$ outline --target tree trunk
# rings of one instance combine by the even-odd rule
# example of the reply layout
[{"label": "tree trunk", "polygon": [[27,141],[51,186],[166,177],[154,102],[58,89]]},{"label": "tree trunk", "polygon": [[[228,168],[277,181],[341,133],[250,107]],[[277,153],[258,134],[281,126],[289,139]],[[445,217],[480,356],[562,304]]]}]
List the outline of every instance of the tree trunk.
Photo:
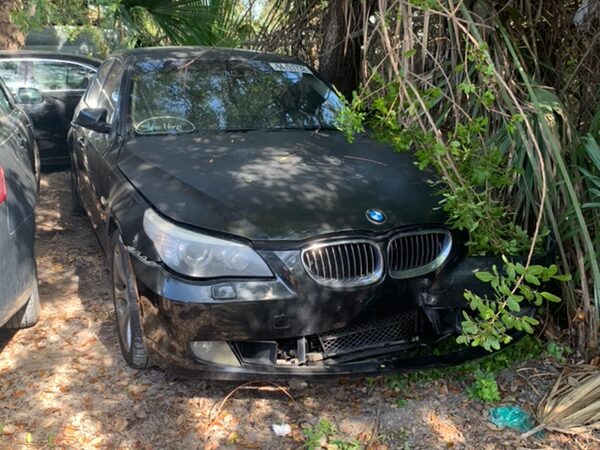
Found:
[{"label": "tree trunk", "polygon": [[335,86],[341,93],[350,98],[353,90],[357,88],[359,82],[360,60],[360,37],[354,37],[353,33],[357,22],[356,18],[360,11],[361,3],[350,0],[330,0],[323,21],[323,39],[319,59],[319,72]]},{"label": "tree trunk", "polygon": [[0,50],[18,50],[24,45],[25,37],[23,33],[11,22],[10,15],[13,10],[17,8],[17,2],[13,0],[0,0]]}]

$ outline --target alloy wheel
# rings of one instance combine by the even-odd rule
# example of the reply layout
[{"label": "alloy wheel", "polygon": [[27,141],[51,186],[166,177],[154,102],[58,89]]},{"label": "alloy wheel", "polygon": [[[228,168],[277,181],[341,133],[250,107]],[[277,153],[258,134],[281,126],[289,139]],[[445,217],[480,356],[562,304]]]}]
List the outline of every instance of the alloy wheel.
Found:
[{"label": "alloy wheel", "polygon": [[125,261],[123,251],[120,245],[115,245],[113,257],[113,284],[115,307],[118,331],[121,337],[126,352],[131,351],[132,341],[132,331],[131,302],[136,301],[135,292],[132,288],[131,283],[131,277]]}]

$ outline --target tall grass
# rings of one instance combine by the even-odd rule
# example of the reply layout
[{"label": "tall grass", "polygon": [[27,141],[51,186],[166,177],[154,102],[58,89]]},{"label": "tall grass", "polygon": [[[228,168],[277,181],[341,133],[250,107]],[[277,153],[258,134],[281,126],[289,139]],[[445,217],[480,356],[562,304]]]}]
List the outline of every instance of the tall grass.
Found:
[{"label": "tall grass", "polygon": [[[562,271],[575,275],[574,281],[565,286],[563,295],[568,305],[567,313],[574,330],[580,350],[597,350],[600,297],[599,239],[600,215],[599,189],[600,151],[597,142],[599,114],[594,117],[587,133],[576,126],[586,122],[574,114],[563,104],[556,90],[540,83],[540,68],[534,66],[545,63],[535,34],[524,30],[522,24],[527,23],[533,28],[543,2],[508,2],[506,8],[520,8],[520,16],[506,15],[486,2],[475,2],[470,9],[465,2],[449,0],[425,1],[379,1],[363,13],[364,83],[359,96],[366,101],[394,97],[397,113],[396,119],[404,130],[416,126],[434,135],[446,152],[442,155],[444,171],[460,170],[460,163],[451,150],[452,129],[485,115],[490,125],[480,135],[487,147],[496,146],[505,157],[506,170],[514,169],[513,184],[488,194],[488,200],[498,200],[515,214],[510,218],[529,231],[533,241],[528,252],[528,262],[534,253],[536,237],[547,227],[556,241]],[[438,92],[439,100],[432,103],[425,96],[432,91]],[[461,173],[454,173],[448,179],[461,181]],[[482,102],[481,95],[488,95],[487,101]]]},{"label": "tall grass", "polygon": [[[593,31],[597,26],[578,31],[571,22],[578,3],[568,0],[510,0],[506,2],[446,0],[337,0],[334,5],[347,14],[345,39],[359,40],[362,50],[361,74],[362,82],[353,103],[371,114],[371,120],[396,134],[390,139],[399,146],[431,147],[431,159],[452,192],[458,192],[472,203],[497,205],[507,213],[492,220],[512,222],[517,228],[505,228],[510,232],[526,229],[531,243],[525,252],[530,261],[540,236],[549,233],[556,242],[557,255],[562,271],[573,275],[573,281],[563,286],[567,321],[580,351],[597,352],[600,303],[600,109],[600,41]],[[303,23],[302,37],[310,35],[309,19],[315,13],[309,2],[299,2],[308,8],[302,13],[279,15],[277,23],[285,24],[263,32],[263,40],[274,49],[272,36],[286,35],[286,52],[293,39],[294,24]],[[485,157],[505,171],[511,182],[505,184],[473,186],[465,172],[469,162],[486,161]],[[473,128],[472,123],[484,117],[486,125],[474,132],[467,152],[453,152],[458,131]],[[426,145],[417,139],[427,135]],[[489,251],[501,252],[490,244]],[[497,151],[503,158],[494,160]]]}]

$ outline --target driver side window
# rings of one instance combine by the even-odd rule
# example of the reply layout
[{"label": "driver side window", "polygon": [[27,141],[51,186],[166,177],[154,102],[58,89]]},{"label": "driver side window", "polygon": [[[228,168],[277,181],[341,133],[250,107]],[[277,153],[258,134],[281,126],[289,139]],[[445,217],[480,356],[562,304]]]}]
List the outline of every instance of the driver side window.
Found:
[{"label": "driver side window", "polygon": [[108,60],[102,64],[97,73],[96,77],[92,80],[84,98],[84,101],[86,105],[92,108],[99,108],[100,95],[102,87],[111,68],[114,60]]},{"label": "driver side window", "polygon": [[117,60],[112,65],[105,82],[99,94],[98,103],[98,108],[103,108],[107,110],[107,123],[112,125],[118,113],[118,109],[121,83],[123,68],[121,61]]}]

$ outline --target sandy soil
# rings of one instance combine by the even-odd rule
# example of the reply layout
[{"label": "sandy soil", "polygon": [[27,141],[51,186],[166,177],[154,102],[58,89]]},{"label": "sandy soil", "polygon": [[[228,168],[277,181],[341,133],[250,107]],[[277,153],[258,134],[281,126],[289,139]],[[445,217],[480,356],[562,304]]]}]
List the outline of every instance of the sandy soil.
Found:
[{"label": "sandy soil", "polygon": [[[121,358],[114,328],[111,292],[102,252],[86,219],[71,215],[69,180],[67,173],[56,173],[44,176],[38,214],[37,247],[42,316],[37,326],[14,333],[3,332],[0,336],[0,448],[108,448],[163,449],[238,448],[293,449],[306,447],[305,431],[322,419],[330,421],[336,429],[335,436],[321,443],[330,448],[396,448],[409,449],[454,448],[483,449],[516,448],[592,448],[598,444],[584,437],[572,438],[553,433],[521,442],[516,432],[495,429],[488,421],[488,406],[468,398],[464,388],[471,381],[453,379],[430,382],[414,382],[398,389],[383,379],[342,379],[284,385],[252,384],[236,389],[242,383],[212,382],[179,378],[156,369],[137,371],[128,368]],[[534,389],[513,370],[500,374],[499,379],[504,401],[532,410],[552,381],[557,368],[548,366],[550,380]],[[288,423],[292,431],[287,437],[277,437],[271,428],[274,423]]]}]

